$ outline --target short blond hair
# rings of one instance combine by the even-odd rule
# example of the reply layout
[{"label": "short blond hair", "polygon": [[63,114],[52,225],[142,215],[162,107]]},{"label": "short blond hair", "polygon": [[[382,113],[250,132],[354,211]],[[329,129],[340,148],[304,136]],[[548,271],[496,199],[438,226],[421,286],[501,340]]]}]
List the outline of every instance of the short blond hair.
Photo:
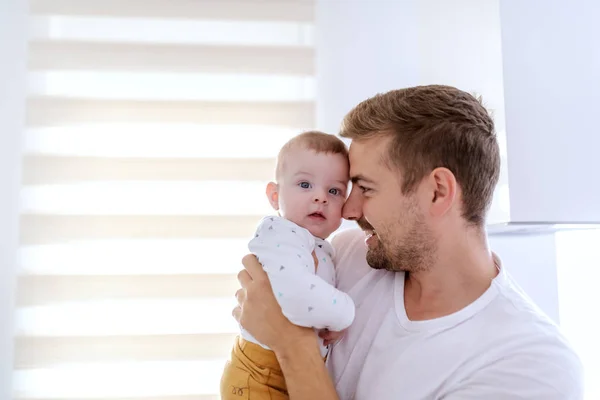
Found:
[{"label": "short blond hair", "polygon": [[362,102],[350,111],[343,120],[340,136],[355,141],[367,140],[374,137],[392,137],[385,160],[387,165],[399,169],[403,174],[402,189],[404,193],[412,193],[424,177],[437,167],[445,167],[453,173],[463,193],[463,217],[471,224],[483,227],[487,212],[491,206],[494,190],[499,179],[501,163],[498,143],[493,120],[479,98],[451,86],[431,85],[394,90],[375,96]]},{"label": "short blond hair", "polygon": [[278,179],[282,172],[285,155],[291,151],[298,149],[311,150],[317,153],[336,154],[342,155],[346,159],[348,159],[348,150],[344,142],[338,137],[332,134],[328,134],[320,131],[312,130],[314,131],[307,131],[295,136],[283,145],[278,154],[276,165],[276,178]]}]

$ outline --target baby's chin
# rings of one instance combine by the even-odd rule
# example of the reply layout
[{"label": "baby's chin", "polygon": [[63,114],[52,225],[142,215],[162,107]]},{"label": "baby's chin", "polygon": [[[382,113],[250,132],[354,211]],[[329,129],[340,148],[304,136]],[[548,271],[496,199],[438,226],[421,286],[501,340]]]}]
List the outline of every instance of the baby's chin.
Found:
[{"label": "baby's chin", "polygon": [[328,223],[323,223],[315,224],[302,218],[298,219],[290,216],[280,210],[278,214],[282,217],[287,219],[293,222],[299,226],[306,229],[314,236],[322,239],[326,239],[332,234],[341,226],[342,221],[341,217],[336,224],[326,222]]},{"label": "baby's chin", "polygon": [[313,236],[323,239],[327,239],[332,234],[341,226],[341,219],[339,223],[334,225],[335,226],[314,226],[306,227]]}]

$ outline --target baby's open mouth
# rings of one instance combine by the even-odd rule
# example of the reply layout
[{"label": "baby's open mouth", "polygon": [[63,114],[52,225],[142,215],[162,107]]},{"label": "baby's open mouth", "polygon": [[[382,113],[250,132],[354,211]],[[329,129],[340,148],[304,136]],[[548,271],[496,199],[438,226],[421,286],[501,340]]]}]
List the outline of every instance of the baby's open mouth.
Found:
[{"label": "baby's open mouth", "polygon": [[326,218],[323,213],[319,212],[315,212],[310,214],[309,213],[309,217],[317,218],[322,219],[326,219]]}]

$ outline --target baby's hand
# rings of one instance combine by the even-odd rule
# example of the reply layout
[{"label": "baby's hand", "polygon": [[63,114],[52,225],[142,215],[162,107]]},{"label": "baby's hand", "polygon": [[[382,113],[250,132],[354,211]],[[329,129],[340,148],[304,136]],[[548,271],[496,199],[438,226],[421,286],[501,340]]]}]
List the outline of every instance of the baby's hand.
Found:
[{"label": "baby's hand", "polygon": [[345,332],[345,330],[341,331],[330,331],[327,329],[323,329],[319,331],[319,337],[323,339],[324,339],[324,345],[327,346],[336,342],[342,337]]}]

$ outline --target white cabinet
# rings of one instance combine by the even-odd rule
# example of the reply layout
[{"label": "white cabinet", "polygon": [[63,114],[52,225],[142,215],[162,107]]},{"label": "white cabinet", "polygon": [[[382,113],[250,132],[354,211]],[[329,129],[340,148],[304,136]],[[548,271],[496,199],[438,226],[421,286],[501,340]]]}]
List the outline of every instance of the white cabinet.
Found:
[{"label": "white cabinet", "polygon": [[600,223],[600,174],[597,169],[600,151],[600,26],[596,23],[600,18],[600,3],[593,1],[525,1],[509,0],[500,2],[502,37],[504,89],[507,141],[511,220],[535,223]]},{"label": "white cabinet", "polygon": [[493,112],[502,152],[502,172],[488,219],[490,233],[500,233],[524,228],[546,230],[555,224],[578,223],[600,223],[600,174],[594,171],[594,162],[600,151],[600,124],[592,122],[600,112],[600,26],[591,23],[599,18],[600,3],[588,1],[585,8],[562,2],[521,1],[475,0],[414,0],[410,1],[356,0],[346,2],[318,0],[316,36],[318,89],[317,104],[318,128],[335,133],[345,113],[359,102],[379,92],[422,84],[447,84],[483,96],[484,105]]}]

